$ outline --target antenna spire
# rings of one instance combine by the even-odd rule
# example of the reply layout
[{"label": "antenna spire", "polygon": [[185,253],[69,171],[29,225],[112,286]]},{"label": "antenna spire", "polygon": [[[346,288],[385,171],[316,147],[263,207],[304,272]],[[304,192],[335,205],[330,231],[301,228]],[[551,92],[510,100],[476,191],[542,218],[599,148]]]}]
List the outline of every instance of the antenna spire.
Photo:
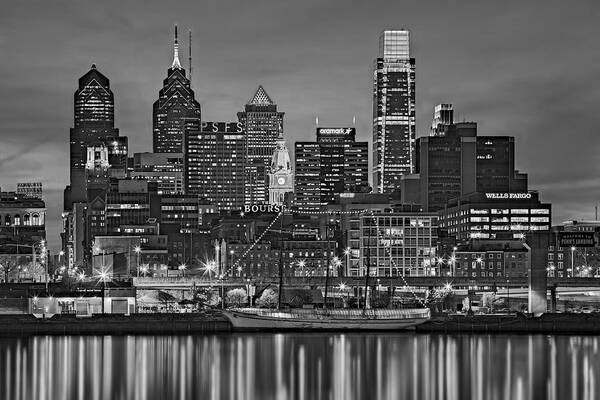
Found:
[{"label": "antenna spire", "polygon": [[189,79],[191,85],[192,77],[192,32],[190,28],[189,30],[189,45],[188,52],[189,72]]},{"label": "antenna spire", "polygon": [[182,69],[179,59],[178,48],[178,39],[177,24],[175,24],[174,48],[174,55],[173,62],[171,68],[176,69],[174,68],[181,69]]}]

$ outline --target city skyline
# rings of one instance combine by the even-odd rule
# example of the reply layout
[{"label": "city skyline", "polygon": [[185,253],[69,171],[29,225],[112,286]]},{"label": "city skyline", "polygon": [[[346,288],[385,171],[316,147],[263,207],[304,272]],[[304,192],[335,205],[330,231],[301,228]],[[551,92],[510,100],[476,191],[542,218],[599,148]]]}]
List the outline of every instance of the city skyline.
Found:
[{"label": "city skyline", "polygon": [[[194,33],[194,72],[192,86],[203,108],[203,120],[232,120],[261,83],[286,114],[285,136],[290,149],[295,141],[310,140],[314,134],[314,118],[318,116],[322,126],[351,126],[353,114],[357,116],[357,139],[371,141],[372,61],[377,53],[378,34],[385,28],[409,28],[417,65],[417,137],[427,135],[436,103],[451,102],[459,112],[455,119],[477,121],[481,135],[514,135],[517,143],[517,168],[529,172],[531,189],[540,191],[546,200],[554,205],[555,222],[570,218],[592,218],[598,194],[596,176],[593,127],[598,126],[598,117],[589,112],[600,97],[599,89],[587,84],[597,74],[599,53],[593,45],[593,13],[587,13],[585,4],[560,10],[561,4],[545,14],[546,26],[528,24],[536,9],[532,5],[497,10],[493,17],[473,21],[468,13],[481,12],[481,7],[448,7],[448,11],[469,20],[474,28],[484,29],[476,38],[463,28],[451,26],[452,45],[437,43],[450,34],[427,28],[445,13],[430,16],[416,6],[395,22],[388,16],[373,16],[360,25],[362,5],[345,11],[342,2],[334,2],[296,15],[277,6],[258,4],[257,11],[245,10],[240,15],[272,9],[280,17],[316,18],[328,21],[327,16],[343,9],[331,22],[332,27],[320,27],[301,40],[296,36],[307,31],[283,19],[275,26],[257,26],[255,32],[266,44],[237,36],[245,25],[240,17],[234,18],[222,35],[207,35],[211,28],[210,16],[215,20],[226,11],[211,3],[207,14],[197,10],[203,20],[186,20],[163,8],[160,23],[147,14],[143,26],[136,25],[133,12],[148,14],[157,11],[152,3],[147,10],[127,9],[127,4],[104,12],[90,12],[91,4],[70,10],[88,26],[84,32],[78,23],[68,22],[63,29],[51,15],[59,9],[28,10],[28,5],[14,5],[0,21],[7,30],[0,45],[4,53],[14,55],[2,64],[0,87],[13,102],[3,102],[0,121],[5,143],[0,151],[0,165],[4,166],[0,184],[3,190],[12,190],[18,181],[32,180],[43,182],[48,205],[48,238],[53,249],[58,247],[62,191],[68,179],[68,130],[72,125],[72,97],[77,81],[94,63],[110,79],[115,98],[115,125],[130,142],[130,154],[152,149],[152,106],[167,68],[172,64],[172,24],[178,22],[182,33],[191,28]],[[37,21],[50,30],[45,36],[29,37],[23,19],[29,11],[35,20],[48,12],[51,18]],[[34,46],[33,39],[47,46],[54,42],[55,57],[49,57],[46,49]],[[561,141],[571,129],[577,132],[569,141],[580,145],[567,147]],[[558,160],[568,162],[576,157],[580,163],[577,169],[564,168]],[[233,44],[238,46],[234,56],[225,57],[221,49]],[[563,31],[562,39],[548,33],[551,27]],[[288,40],[302,57],[291,57]],[[577,15],[577,25],[569,26],[567,17]],[[29,120],[31,107],[40,111]],[[569,68],[577,58],[576,74]],[[40,76],[41,67],[53,76]],[[564,57],[556,57],[556,48],[560,48]],[[390,2],[384,6],[393,9],[399,6]]]}]

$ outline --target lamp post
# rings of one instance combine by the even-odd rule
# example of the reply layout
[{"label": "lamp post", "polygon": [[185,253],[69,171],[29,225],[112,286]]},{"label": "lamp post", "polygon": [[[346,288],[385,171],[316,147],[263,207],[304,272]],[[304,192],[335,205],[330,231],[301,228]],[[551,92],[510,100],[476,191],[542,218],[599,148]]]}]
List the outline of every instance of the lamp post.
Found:
[{"label": "lamp post", "polygon": [[349,271],[349,259],[351,251],[350,247],[348,247],[344,250],[344,254],[346,257],[346,267],[345,275],[348,275]]},{"label": "lamp post", "polygon": [[454,246],[451,258],[452,264],[452,276],[456,276],[456,252],[458,249],[458,247]]},{"label": "lamp post", "polygon": [[225,295],[224,290],[224,275],[220,273],[219,278],[221,281],[221,304],[223,310],[224,308],[224,299]]},{"label": "lamp post", "polygon": [[574,274],[574,253],[577,247],[573,246],[571,248],[571,275],[573,278]]},{"label": "lamp post", "polygon": [[185,279],[185,271],[187,268],[188,267],[184,264],[180,264],[182,265],[179,265],[178,269],[182,272],[182,275]]},{"label": "lamp post", "polygon": [[140,266],[140,258],[141,248],[140,246],[136,246],[134,249],[134,251],[136,254],[137,261],[136,266],[137,275],[139,278]]}]

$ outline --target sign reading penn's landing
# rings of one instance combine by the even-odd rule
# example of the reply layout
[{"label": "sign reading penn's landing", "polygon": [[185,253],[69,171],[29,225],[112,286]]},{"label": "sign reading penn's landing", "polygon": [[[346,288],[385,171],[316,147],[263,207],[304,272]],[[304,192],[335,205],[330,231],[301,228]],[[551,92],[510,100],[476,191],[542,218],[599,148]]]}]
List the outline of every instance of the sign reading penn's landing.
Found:
[{"label": "sign reading penn's landing", "polygon": [[559,243],[561,247],[595,247],[597,244],[597,237],[595,232],[559,232]]}]

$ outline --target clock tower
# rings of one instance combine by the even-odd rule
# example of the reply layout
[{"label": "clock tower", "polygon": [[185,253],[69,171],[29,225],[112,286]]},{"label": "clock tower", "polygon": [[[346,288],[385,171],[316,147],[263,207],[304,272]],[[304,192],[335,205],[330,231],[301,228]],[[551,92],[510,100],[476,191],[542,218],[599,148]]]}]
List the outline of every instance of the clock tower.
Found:
[{"label": "clock tower", "polygon": [[269,204],[276,205],[283,205],[286,193],[293,192],[293,173],[289,153],[280,130],[280,132],[275,149],[274,150],[269,170]]}]

